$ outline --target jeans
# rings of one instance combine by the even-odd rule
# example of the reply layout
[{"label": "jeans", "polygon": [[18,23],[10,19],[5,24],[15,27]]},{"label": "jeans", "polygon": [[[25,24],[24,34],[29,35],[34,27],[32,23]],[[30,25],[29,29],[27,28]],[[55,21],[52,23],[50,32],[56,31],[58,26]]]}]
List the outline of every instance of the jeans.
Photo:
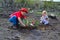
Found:
[{"label": "jeans", "polygon": [[13,25],[18,25],[18,20],[16,16],[13,16],[9,18],[9,20],[12,24],[13,22]]}]

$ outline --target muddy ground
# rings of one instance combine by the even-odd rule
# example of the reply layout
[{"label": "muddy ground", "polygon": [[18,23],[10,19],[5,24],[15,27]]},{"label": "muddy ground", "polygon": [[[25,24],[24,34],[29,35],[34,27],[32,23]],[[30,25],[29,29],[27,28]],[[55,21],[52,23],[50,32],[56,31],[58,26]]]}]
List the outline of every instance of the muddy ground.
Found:
[{"label": "muddy ground", "polygon": [[[60,40],[60,24],[58,23],[59,24],[55,24],[54,28],[55,26],[55,30],[53,27],[54,30],[39,30],[35,29],[31,30],[23,30],[17,31],[19,30],[12,30],[7,28],[13,24],[9,23],[8,19],[6,18],[0,18],[0,40]],[[52,20],[51,20],[52,22],[54,21]],[[54,22],[56,22],[55,20]]]}]

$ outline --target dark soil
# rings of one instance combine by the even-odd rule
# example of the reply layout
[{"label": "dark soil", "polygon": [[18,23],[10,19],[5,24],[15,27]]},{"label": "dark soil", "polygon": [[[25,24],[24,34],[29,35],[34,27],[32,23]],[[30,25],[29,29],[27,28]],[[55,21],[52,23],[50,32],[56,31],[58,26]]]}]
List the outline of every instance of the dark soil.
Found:
[{"label": "dark soil", "polygon": [[[54,22],[56,23],[51,25],[53,25],[52,28],[54,29],[41,30],[43,29],[39,30],[39,29],[28,30],[22,29],[24,30],[18,30],[20,31],[16,30],[9,29],[7,28],[13,24],[9,23],[8,19],[6,18],[2,18],[1,16],[0,21],[0,40],[60,40],[60,26],[59,22],[58,22],[55,20],[51,20],[51,23],[55,23]],[[58,19],[59,19],[59,18],[58,17]]]}]

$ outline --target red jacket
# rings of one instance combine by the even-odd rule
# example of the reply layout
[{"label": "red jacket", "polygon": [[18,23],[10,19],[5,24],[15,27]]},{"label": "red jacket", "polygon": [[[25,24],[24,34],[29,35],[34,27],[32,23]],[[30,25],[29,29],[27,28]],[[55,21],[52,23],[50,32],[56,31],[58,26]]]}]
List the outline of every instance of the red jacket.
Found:
[{"label": "red jacket", "polygon": [[18,12],[14,12],[14,13],[10,15],[10,17],[15,16],[18,18],[18,17],[22,18],[26,18],[26,16],[22,15],[21,11],[16,11]]}]

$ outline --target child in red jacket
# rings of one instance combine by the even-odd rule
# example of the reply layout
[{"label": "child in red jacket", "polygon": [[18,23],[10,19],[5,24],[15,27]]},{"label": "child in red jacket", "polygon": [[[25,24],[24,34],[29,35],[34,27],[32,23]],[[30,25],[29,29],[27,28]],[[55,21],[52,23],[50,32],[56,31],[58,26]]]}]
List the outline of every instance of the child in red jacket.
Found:
[{"label": "child in red jacket", "polygon": [[18,23],[19,23],[23,26],[25,27],[26,26],[23,22],[22,19],[26,19],[26,18],[25,14],[28,13],[28,9],[26,8],[21,8],[19,11],[15,12],[14,13],[10,15],[9,21],[13,24],[14,28],[18,28]]}]

